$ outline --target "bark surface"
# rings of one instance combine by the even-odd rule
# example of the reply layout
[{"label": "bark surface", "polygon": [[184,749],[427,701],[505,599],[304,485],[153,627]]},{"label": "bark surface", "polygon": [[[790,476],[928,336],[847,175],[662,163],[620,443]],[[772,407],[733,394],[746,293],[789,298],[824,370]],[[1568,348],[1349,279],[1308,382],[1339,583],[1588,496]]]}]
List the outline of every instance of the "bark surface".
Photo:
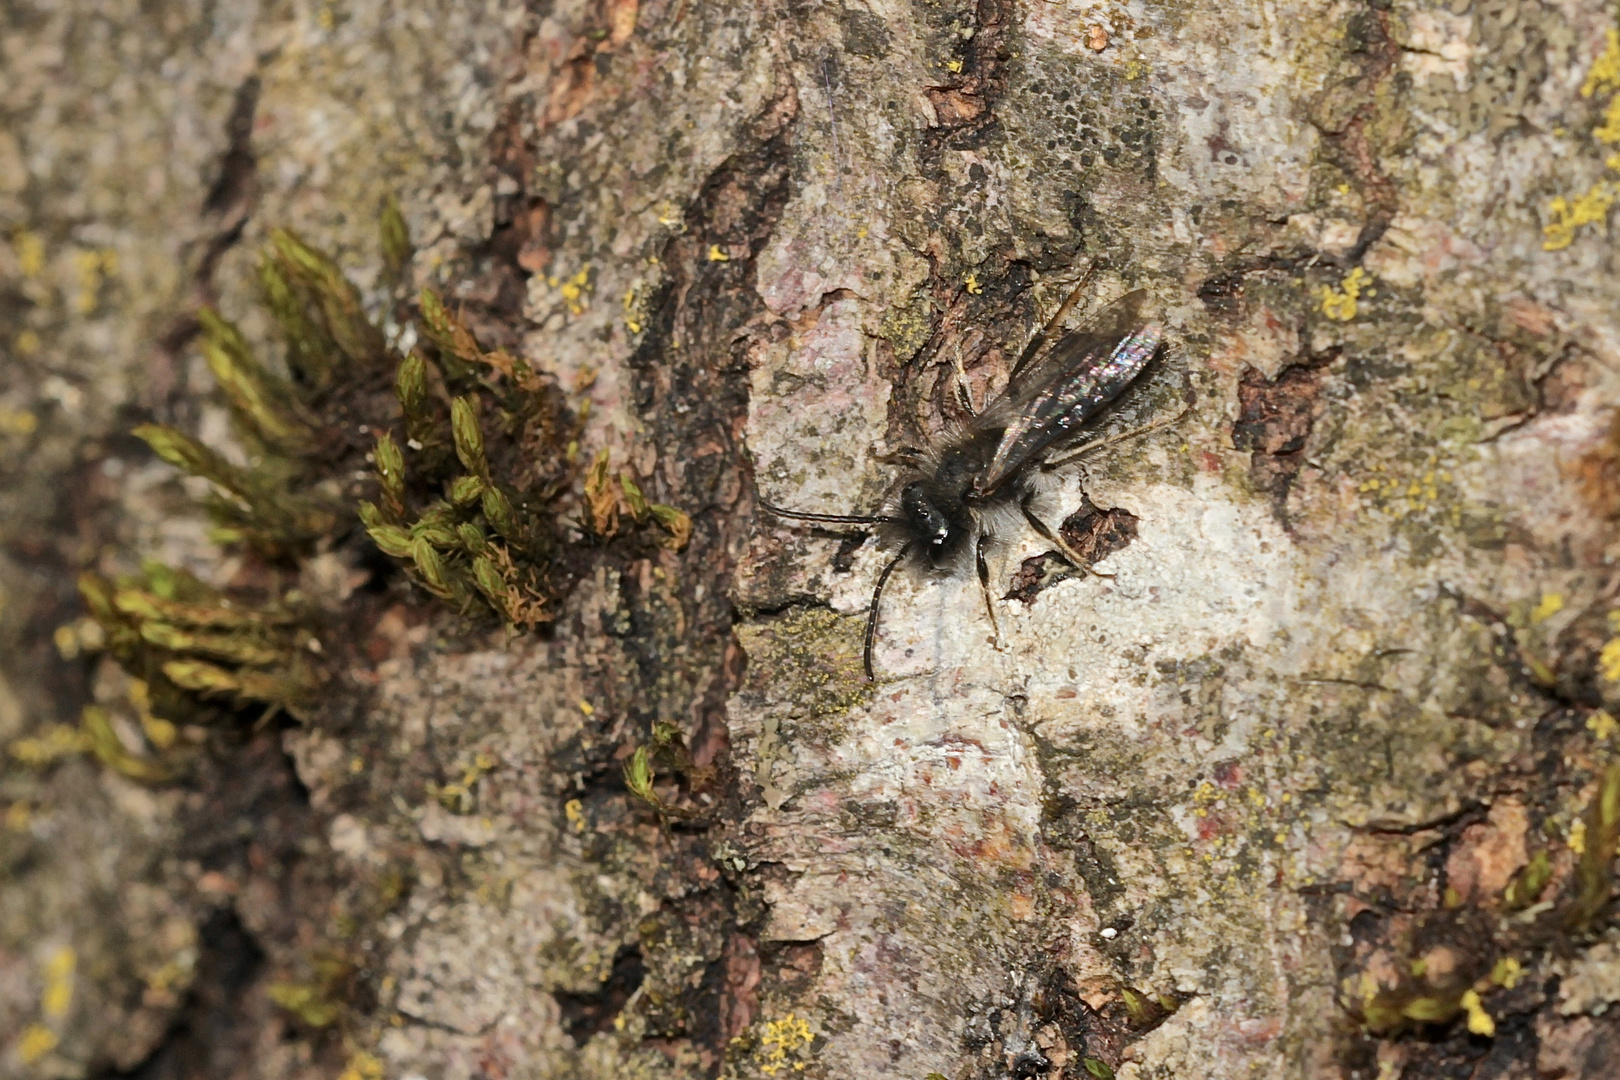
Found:
[{"label": "bark surface", "polygon": [[[517,0],[204,3],[9,4],[0,76],[0,656],[0,1077],[1068,1077],[1532,1078],[1620,1076],[1620,941],[1606,911],[1620,811],[1620,579],[1620,321],[1609,208],[1620,190],[1620,44],[1613,10],[1593,0],[1249,0],[1213,6],[1070,0]],[[211,542],[198,490],[128,433],[157,418],[236,454],[227,410],[195,347],[198,306],[217,306],[268,356],[279,348],[255,286],[256,253],[278,225],[335,254],[388,334],[401,333],[417,287],[439,288],[487,349],[505,348],[561,388],[583,425],[578,461],[602,451],[694,524],[684,551],[574,539],[575,582],[547,631],[512,635],[451,611],[352,538],[303,562],[300,582],[347,628],[341,676],[303,722],[250,717],[208,731],[184,775],[146,783],[45,742],[99,705],[133,756],[153,750],[139,695],[85,622],[74,578],[160,559],[224,588],[254,571],[238,550]],[[989,557],[997,635],[971,575],[890,579],[870,684],[860,672],[864,612],[889,553],[870,538],[774,521],[754,500],[823,513],[867,513],[883,499],[901,450],[941,436],[1002,386],[1023,347],[1092,264],[1094,302],[1146,287],[1168,308],[1169,350],[1107,420],[1108,431],[1181,416],[1048,475],[1039,508],[1100,573],[1075,574],[1031,528],[1007,525]],[[402,285],[391,283],[376,228],[387,197],[397,198],[416,246]],[[626,788],[625,763],[656,742],[655,807]]]}]

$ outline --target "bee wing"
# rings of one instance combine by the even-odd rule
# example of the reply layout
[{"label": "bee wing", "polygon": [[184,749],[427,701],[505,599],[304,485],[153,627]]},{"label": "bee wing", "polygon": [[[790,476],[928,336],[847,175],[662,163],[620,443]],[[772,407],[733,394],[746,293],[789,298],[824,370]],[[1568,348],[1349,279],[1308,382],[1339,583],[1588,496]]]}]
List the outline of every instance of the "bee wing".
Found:
[{"label": "bee wing", "polygon": [[1128,386],[1153,357],[1164,340],[1158,304],[1146,290],[1136,290],[1115,301],[1084,326],[1064,336],[1043,355],[1015,370],[1010,386],[978,417],[977,427],[1005,427],[992,461],[976,486],[978,496],[994,493],[1051,444],[1076,432]]}]

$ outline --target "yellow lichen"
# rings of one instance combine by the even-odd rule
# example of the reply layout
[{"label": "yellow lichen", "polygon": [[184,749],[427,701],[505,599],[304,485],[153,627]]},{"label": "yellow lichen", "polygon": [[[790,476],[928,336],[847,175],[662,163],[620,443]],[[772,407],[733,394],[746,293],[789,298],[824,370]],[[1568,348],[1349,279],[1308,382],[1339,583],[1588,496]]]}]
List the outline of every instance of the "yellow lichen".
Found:
[{"label": "yellow lichen", "polygon": [[1471,989],[1463,994],[1460,1003],[1467,1015],[1467,1029],[1474,1034],[1484,1036],[1495,1035],[1495,1022],[1484,1009],[1477,992]]},{"label": "yellow lichen", "polygon": [[1610,29],[1607,33],[1607,46],[1604,52],[1592,66],[1581,88],[1581,96],[1589,98],[1598,93],[1608,93],[1620,89],[1620,30]]},{"label": "yellow lichen", "polygon": [[765,1023],[760,1035],[758,1048],[755,1054],[761,1072],[767,1076],[774,1076],[782,1070],[803,1071],[806,1064],[804,1060],[792,1060],[798,1057],[802,1049],[813,1041],[813,1035],[807,1022],[790,1013],[783,1018]]},{"label": "yellow lichen", "polygon": [[964,286],[967,292],[971,294],[977,295],[982,292],[982,286],[977,277],[976,273],[970,272],[964,279]]},{"label": "yellow lichen", "polygon": [[[1548,204],[1549,221],[1543,226],[1543,250],[1556,251],[1569,247],[1580,227],[1603,223],[1620,193],[1620,183],[1602,178],[1581,194],[1571,197],[1557,196]],[[1620,88],[1620,31],[1610,29],[1606,50],[1592,66],[1581,88],[1582,97],[1615,93]],[[1599,144],[1620,144],[1620,95],[1608,101],[1603,121],[1592,133]],[[1611,170],[1620,171],[1620,153],[1607,157],[1605,164]]]},{"label": "yellow lichen", "polygon": [[590,267],[582,267],[575,275],[566,279],[560,279],[554,276],[546,278],[546,285],[558,289],[570,313],[574,315],[581,315],[587,309],[590,289]]},{"label": "yellow lichen", "polygon": [[460,769],[460,779],[441,786],[433,783],[427,785],[428,793],[439,801],[441,805],[453,813],[470,814],[476,807],[475,788],[483,776],[495,768],[497,761],[487,753],[480,751],[475,754],[470,763],[463,764]]},{"label": "yellow lichen", "polygon": [[47,959],[43,967],[44,987],[41,996],[41,1012],[47,1019],[60,1020],[66,1016],[71,1006],[77,962],[77,953],[71,946],[64,946],[54,951]]},{"label": "yellow lichen", "polygon": [[1606,740],[1611,737],[1620,725],[1612,715],[1605,710],[1598,710],[1587,719],[1585,726],[1599,740]]},{"label": "yellow lichen", "polygon": [[57,1047],[59,1041],[58,1036],[47,1027],[37,1023],[29,1026],[23,1033],[18,1043],[18,1054],[25,1065],[34,1065]]},{"label": "yellow lichen", "polygon": [[1532,625],[1544,622],[1563,609],[1565,605],[1565,597],[1560,593],[1545,593],[1530,613],[1529,618]]},{"label": "yellow lichen", "polygon": [[20,833],[28,830],[32,821],[33,811],[30,805],[25,801],[20,800],[9,804],[3,817],[5,827],[7,831]]},{"label": "yellow lichen", "polygon": [[1586,225],[1604,222],[1616,198],[1616,185],[1606,180],[1600,180],[1585,192],[1570,200],[1560,196],[1554,198],[1548,207],[1549,221],[1543,228],[1544,238],[1543,249],[1547,251],[1561,250],[1570,246],[1578,229]]},{"label": "yellow lichen", "polygon": [[643,328],[643,324],[638,314],[638,309],[637,305],[638,297],[637,289],[633,286],[624,293],[622,302],[625,315],[625,325],[631,334],[639,334]]},{"label": "yellow lichen", "polygon": [[117,252],[111,249],[95,251],[82,251],[75,255],[74,262],[79,290],[75,300],[75,309],[80,314],[89,314],[96,308],[101,287],[105,279],[116,274],[118,263]]},{"label": "yellow lichen", "polygon": [[349,1060],[344,1070],[339,1076],[339,1080],[382,1080],[384,1069],[381,1061],[373,1055],[364,1051],[357,1051]]},{"label": "yellow lichen", "polygon": [[1620,637],[1615,637],[1606,643],[1599,654],[1599,663],[1604,679],[1611,682],[1620,682]]},{"label": "yellow lichen", "polygon": [[[1435,512],[1446,514],[1455,520],[1460,519],[1461,508],[1453,502],[1442,504],[1442,493],[1449,493],[1452,476],[1448,470],[1438,468],[1438,455],[1431,454],[1422,474],[1414,478],[1387,475],[1370,477],[1356,485],[1360,493],[1371,495],[1379,508],[1399,511],[1403,506],[1408,513]],[[1388,467],[1382,463],[1371,466],[1374,473],[1388,473]],[[1365,295],[1369,290],[1362,289]]]},{"label": "yellow lichen", "polygon": [[1606,144],[1620,143],[1620,95],[1610,100],[1605,112],[1603,124],[1593,131],[1594,138]]},{"label": "yellow lichen", "polygon": [[43,241],[37,234],[25,230],[15,233],[12,240],[14,253],[17,260],[19,271],[24,278],[37,278],[42,274],[45,263],[45,246]]},{"label": "yellow lichen", "polygon": [[69,661],[76,659],[80,652],[80,646],[74,624],[64,624],[57,627],[53,634],[53,642],[63,659]]},{"label": "yellow lichen", "polygon": [[1571,825],[1567,838],[1567,847],[1576,854],[1583,854],[1586,849],[1586,840],[1587,826],[1585,820],[1577,820]]},{"label": "yellow lichen", "polygon": [[730,261],[730,255],[717,243],[711,245],[707,255],[708,261],[715,262],[725,262]]},{"label": "yellow lichen", "polygon": [[1327,317],[1336,321],[1350,321],[1356,316],[1358,309],[1358,299],[1365,288],[1371,282],[1371,278],[1362,267],[1355,267],[1342,280],[1337,290],[1329,286],[1321,286],[1321,310]]},{"label": "yellow lichen", "polygon": [[1506,989],[1510,990],[1514,988],[1523,973],[1523,968],[1519,961],[1512,957],[1505,957],[1498,960],[1493,967],[1490,976],[1492,982]]},{"label": "yellow lichen", "polygon": [[[16,410],[0,407],[0,434],[25,436],[33,433],[38,428],[38,417],[34,412],[23,410]],[[21,336],[19,336],[19,351],[22,351],[20,344]]]}]

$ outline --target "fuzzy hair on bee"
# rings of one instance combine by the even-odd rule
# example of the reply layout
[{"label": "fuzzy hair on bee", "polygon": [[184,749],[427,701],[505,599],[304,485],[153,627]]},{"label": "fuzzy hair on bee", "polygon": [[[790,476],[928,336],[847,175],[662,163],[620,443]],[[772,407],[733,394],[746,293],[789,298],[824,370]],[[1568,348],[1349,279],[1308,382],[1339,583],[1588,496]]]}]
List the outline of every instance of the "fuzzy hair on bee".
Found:
[{"label": "fuzzy hair on bee", "polygon": [[[1076,449],[1077,442],[1090,433],[1090,426],[1163,351],[1164,334],[1159,306],[1144,289],[1120,297],[1081,327],[1045,347],[1089,281],[1089,273],[1019,357],[1006,388],[980,411],[973,412],[968,423],[952,428],[924,448],[902,451],[904,463],[878,513],[864,515],[821,514],[780,508],[760,498],[760,506],[777,517],[800,522],[873,526],[884,546],[896,550],[875,583],[864,634],[863,661],[868,680],[874,678],[872,658],[882,594],[894,569],[909,561],[938,576],[962,572],[972,560],[993,628],[997,623],[985,551],[1022,518],[1082,572],[1088,567],[1036,511],[1039,473],[1079,456],[1105,439]],[[1068,457],[1054,462],[1052,452],[1069,449]]]}]

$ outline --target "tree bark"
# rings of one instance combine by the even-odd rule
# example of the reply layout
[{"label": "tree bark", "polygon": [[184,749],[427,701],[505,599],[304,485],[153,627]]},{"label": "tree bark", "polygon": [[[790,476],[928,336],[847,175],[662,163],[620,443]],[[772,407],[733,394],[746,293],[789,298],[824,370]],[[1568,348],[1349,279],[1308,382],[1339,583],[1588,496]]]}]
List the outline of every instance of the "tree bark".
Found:
[{"label": "tree bark", "polygon": [[[1507,1078],[1620,1076],[1620,961],[1607,908],[1620,802],[1615,520],[1620,519],[1620,303],[1607,210],[1620,192],[1620,38],[1603,4],[1471,0],[1147,8],[1078,0],[849,0],[843,5],[676,0],[114,5],[71,1],[9,10],[0,135],[0,439],[5,443],[0,794],[0,1076],[689,1077]],[[568,537],[572,585],[546,630],[512,635],[451,611],[353,537],[302,562],[300,583],[346,631],[330,693],[305,715],[215,728],[185,774],[145,782],[45,743],[96,704],[139,757],[144,715],[74,593],[81,569],[117,576],[152,558],[226,588],[253,566],[207,537],[196,489],[127,434],[141,420],[167,421],[233,453],[228,414],[194,347],[199,305],[218,307],[268,356],[281,349],[255,285],[257,251],[281,224],[334,254],[388,334],[408,324],[417,288],[440,289],[481,343],[530,363],[583,420],[576,460],[600,453],[693,522],[683,551]],[[1032,528],[1001,524],[989,560],[994,629],[973,576],[897,572],[887,584],[869,683],[861,670],[865,612],[892,546],[768,516],[755,500],[826,514],[872,513],[909,448],[942,438],[1006,383],[1015,359],[1090,266],[1089,307],[1141,287],[1166,305],[1168,347],[1101,429],[1164,423],[1048,474],[1039,508],[1098,571],[1076,574]],[[403,286],[392,284],[375,222],[395,196],[415,244]],[[654,746],[651,802],[634,794],[625,766]],[[587,516],[577,483],[561,512]]]}]

